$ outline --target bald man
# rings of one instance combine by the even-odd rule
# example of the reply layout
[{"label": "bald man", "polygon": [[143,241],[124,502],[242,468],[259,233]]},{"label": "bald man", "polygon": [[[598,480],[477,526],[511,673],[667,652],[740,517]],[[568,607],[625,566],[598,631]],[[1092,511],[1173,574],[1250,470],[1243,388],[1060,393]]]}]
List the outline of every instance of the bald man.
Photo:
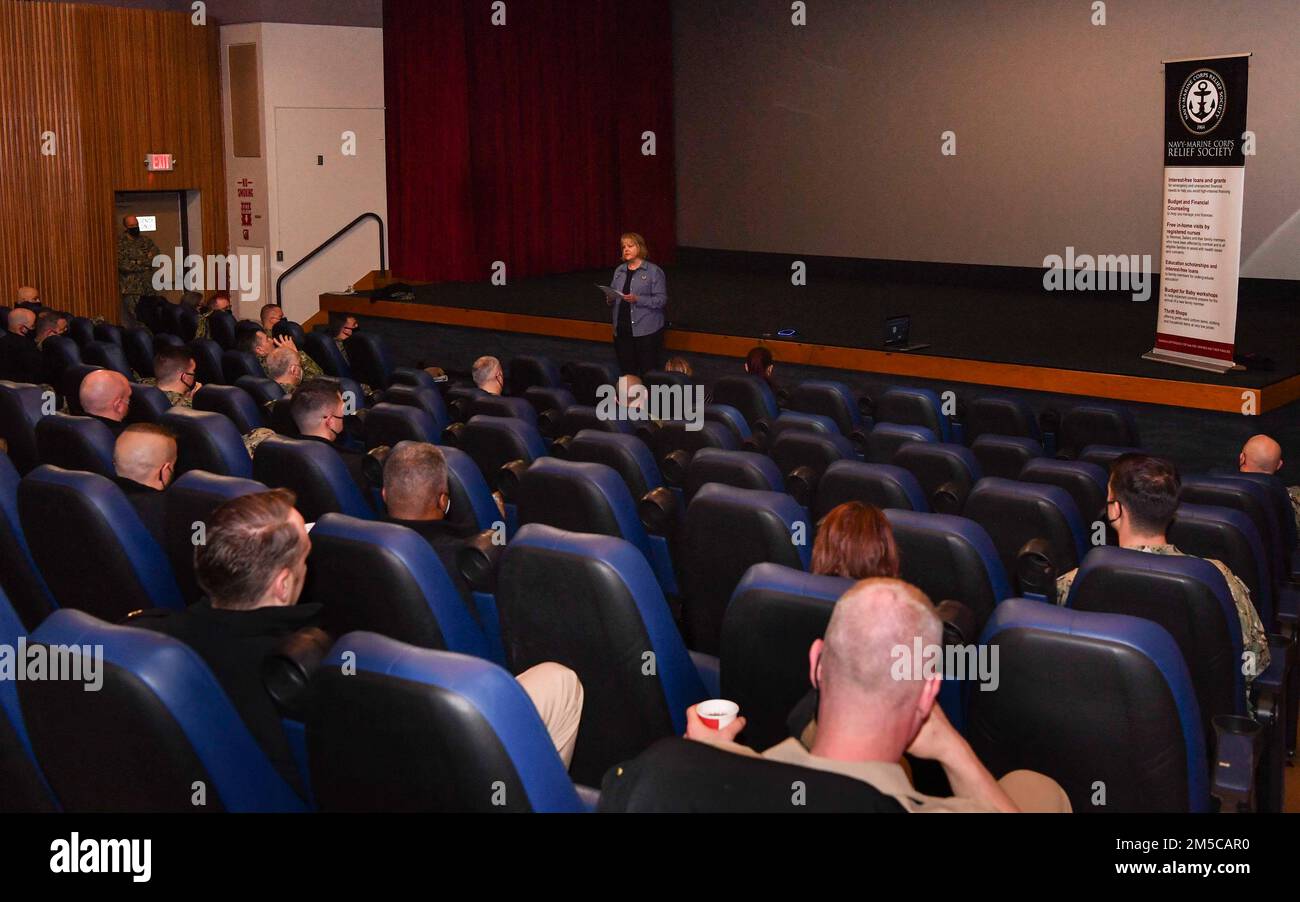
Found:
[{"label": "bald man", "polygon": [[[1239,471],[1245,473],[1259,473],[1274,476],[1281,471],[1284,464],[1281,445],[1266,434],[1258,434],[1247,440],[1239,455]],[[1291,486],[1286,488],[1290,499],[1297,528],[1300,532],[1300,486]]]},{"label": "bald man", "polygon": [[[836,603],[824,637],[813,642],[809,651],[810,682],[819,692],[817,724],[808,747],[793,737],[763,752],[761,757],[857,778],[897,800],[907,812],[1069,812],[1071,804],[1061,787],[1048,777],[1029,771],[1014,771],[997,781],[979,760],[965,739],[950,725],[936,701],[943,677],[924,674],[918,678],[896,675],[899,647],[909,651],[918,637],[924,648],[943,646],[942,626],[928,597],[914,586],[897,579],[872,578],[855,583]],[[946,799],[918,794],[900,763],[904,753],[941,763],[955,795]],[[687,712],[687,738],[710,742],[738,754],[756,754],[733,740],[745,725],[743,716],[719,731],[703,725],[693,705]]]},{"label": "bald man", "polygon": [[124,419],[129,409],[131,394],[129,381],[119,373],[111,370],[97,370],[88,374],[82,381],[79,392],[79,401],[85,414],[101,421],[109,428],[115,438],[121,435],[125,428]]},{"label": "bald man", "polygon": [[7,330],[0,339],[0,378],[16,382],[38,384],[45,381],[43,357],[35,341],[35,328],[37,316],[31,309],[18,308],[11,311],[7,320]]},{"label": "bald man", "polygon": [[161,544],[165,534],[165,490],[173,478],[177,459],[178,449],[174,434],[163,426],[147,423],[138,423],[125,428],[115,442],[113,461],[117,485],[122,489],[151,535]]},{"label": "bald man", "polygon": [[32,286],[23,286],[18,289],[16,302],[17,306],[28,305],[40,306],[40,295],[38,289]]},{"label": "bald man", "polygon": [[119,289],[122,300],[122,327],[130,327],[137,324],[135,309],[142,295],[156,293],[152,283],[153,261],[161,253],[151,238],[141,234],[135,215],[126,215],[122,221],[124,232],[118,237],[117,254],[117,265],[119,276]]}]

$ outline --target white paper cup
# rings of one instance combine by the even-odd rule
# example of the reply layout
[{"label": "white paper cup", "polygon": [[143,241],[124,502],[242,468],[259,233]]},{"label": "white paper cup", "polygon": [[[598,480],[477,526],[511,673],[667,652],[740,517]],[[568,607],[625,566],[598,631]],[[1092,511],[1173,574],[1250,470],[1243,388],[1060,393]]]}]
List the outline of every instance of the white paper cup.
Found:
[{"label": "white paper cup", "polygon": [[705,726],[717,730],[727,726],[735,720],[739,712],[739,706],[734,702],[723,699],[713,699],[702,702],[697,706],[696,713]]}]

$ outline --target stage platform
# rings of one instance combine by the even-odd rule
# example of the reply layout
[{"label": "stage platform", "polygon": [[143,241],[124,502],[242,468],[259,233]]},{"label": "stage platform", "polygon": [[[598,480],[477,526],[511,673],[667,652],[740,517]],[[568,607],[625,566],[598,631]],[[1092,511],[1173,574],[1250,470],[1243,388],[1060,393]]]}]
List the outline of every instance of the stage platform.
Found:
[{"label": "stage platform", "polygon": [[[1157,298],[1135,303],[1128,293],[1046,291],[1023,275],[998,285],[972,278],[920,279],[914,271],[873,275],[825,273],[810,265],[807,285],[792,286],[788,268],[714,261],[666,265],[670,324],[665,343],[670,352],[739,358],[756,343],[768,344],[780,363],[1151,404],[1234,413],[1253,402],[1256,413],[1273,411],[1300,398],[1300,298],[1289,293],[1293,283],[1273,283],[1263,290],[1244,280],[1239,305],[1237,349],[1272,359],[1273,369],[1216,374],[1143,360],[1153,343]],[[376,301],[366,293],[321,295],[321,312],[351,312],[370,317],[608,343],[611,337],[608,309],[594,284],[609,284],[611,268],[526,279],[499,286],[483,283],[415,284],[413,301]],[[912,342],[931,345],[920,352],[900,353],[881,350],[885,316],[903,313],[912,315]],[[790,338],[775,337],[784,329],[796,330]],[[401,279],[376,277],[377,286]]]}]

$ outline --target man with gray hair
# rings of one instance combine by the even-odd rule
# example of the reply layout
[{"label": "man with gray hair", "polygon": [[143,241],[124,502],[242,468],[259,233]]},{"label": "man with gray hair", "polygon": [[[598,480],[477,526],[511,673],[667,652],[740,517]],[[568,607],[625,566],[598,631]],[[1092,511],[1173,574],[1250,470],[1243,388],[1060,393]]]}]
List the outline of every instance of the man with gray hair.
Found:
[{"label": "man with gray hair", "polygon": [[[942,678],[908,666],[900,679],[897,660],[901,649],[911,654],[918,638],[925,649],[942,647],[942,626],[928,597],[914,586],[897,579],[873,578],[858,582],[837,601],[824,638],[814,641],[809,652],[810,681],[819,694],[817,721],[810,739],[789,739],[763,752],[761,757],[857,778],[896,799],[908,812],[1069,812],[1069,801],[1062,788],[1048,777],[1029,771],[1015,771],[996,781],[936,704]],[[955,794],[947,799],[918,794],[901,764],[905,752],[917,758],[937,761],[942,767]],[[714,743],[727,750],[750,755],[756,754],[733,740],[745,726],[743,716],[718,731],[705,726],[692,706],[687,712],[687,738]]]},{"label": "man with gray hair", "polygon": [[276,348],[267,355],[264,367],[268,377],[278,384],[286,396],[291,396],[300,384],[303,378],[303,371],[299,355],[293,347],[282,346]]},{"label": "man with gray hair", "polygon": [[482,356],[473,362],[472,373],[475,384],[479,389],[493,395],[499,395],[503,394],[505,382],[503,370],[498,359],[492,356]]}]

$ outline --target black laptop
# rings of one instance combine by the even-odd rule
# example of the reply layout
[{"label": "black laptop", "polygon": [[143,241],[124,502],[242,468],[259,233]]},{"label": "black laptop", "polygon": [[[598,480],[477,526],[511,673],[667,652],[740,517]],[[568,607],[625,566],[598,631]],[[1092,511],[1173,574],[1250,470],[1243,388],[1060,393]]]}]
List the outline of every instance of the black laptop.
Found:
[{"label": "black laptop", "polygon": [[910,315],[887,316],[885,323],[885,330],[884,349],[888,351],[896,351],[903,352],[919,350],[930,347],[930,344],[910,344]]}]

